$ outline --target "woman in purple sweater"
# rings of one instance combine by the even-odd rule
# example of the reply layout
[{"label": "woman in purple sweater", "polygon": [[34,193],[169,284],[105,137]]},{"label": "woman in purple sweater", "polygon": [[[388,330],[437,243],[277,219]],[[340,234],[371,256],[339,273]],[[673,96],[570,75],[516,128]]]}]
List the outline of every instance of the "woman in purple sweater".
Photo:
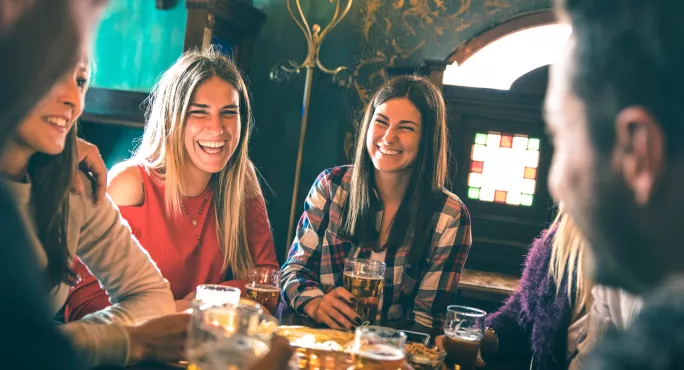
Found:
[{"label": "woman in purple sweater", "polygon": [[[565,369],[577,367],[573,360],[577,357],[579,344],[586,339],[587,313],[591,298],[591,282],[583,276],[582,269],[585,250],[583,238],[568,215],[559,215],[554,224],[533,242],[526,259],[519,290],[509,298],[501,309],[486,318],[486,331],[482,349],[483,358],[486,362],[494,356],[498,358],[529,356],[532,360],[531,369]],[[484,343],[498,342],[498,348],[489,348]]]}]

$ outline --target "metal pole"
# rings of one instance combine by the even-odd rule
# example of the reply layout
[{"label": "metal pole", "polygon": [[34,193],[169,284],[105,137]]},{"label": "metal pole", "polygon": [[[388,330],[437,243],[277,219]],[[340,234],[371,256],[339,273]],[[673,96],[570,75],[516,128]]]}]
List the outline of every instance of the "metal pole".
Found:
[{"label": "metal pole", "polygon": [[292,195],[288,226],[287,247],[288,252],[293,239],[296,225],[295,216],[303,156],[303,152],[306,134],[311,91],[314,69],[319,69],[323,72],[332,76],[333,82],[341,87],[350,87],[352,83],[352,75],[346,67],[340,66],[333,70],[325,67],[319,59],[319,52],[321,44],[328,33],[338,25],[350,10],[353,0],[328,0],[336,7],[330,23],[322,28],[319,24],[314,24],[310,27],[302,8],[300,0],[285,0],[290,15],[305,36],[307,43],[307,55],[305,60],[300,64],[290,60],[281,62],[270,71],[270,79],[277,82],[285,82],[290,80],[300,73],[302,68],[306,68],[305,88],[302,106],[302,116]]},{"label": "metal pole", "polygon": [[306,72],[304,93],[302,107],[302,117],[296,162],[294,182],[292,194],[290,213],[289,217],[287,243],[286,250],[289,251],[290,246],[293,241],[295,227],[296,229],[295,213],[297,205],[297,201],[303,156],[303,152],[307,128],[308,114],[313,76],[313,67],[306,67],[307,72]]}]

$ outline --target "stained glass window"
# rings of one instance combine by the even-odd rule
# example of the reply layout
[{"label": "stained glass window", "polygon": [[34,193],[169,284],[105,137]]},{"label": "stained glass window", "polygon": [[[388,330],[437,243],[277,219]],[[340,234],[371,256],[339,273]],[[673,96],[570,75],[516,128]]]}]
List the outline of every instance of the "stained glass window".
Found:
[{"label": "stained glass window", "polygon": [[468,178],[468,197],[482,201],[499,203],[520,206],[531,206],[534,199],[537,178],[539,159],[540,139],[519,134],[515,135],[497,132],[477,132],[475,136],[471,155],[470,170]]}]

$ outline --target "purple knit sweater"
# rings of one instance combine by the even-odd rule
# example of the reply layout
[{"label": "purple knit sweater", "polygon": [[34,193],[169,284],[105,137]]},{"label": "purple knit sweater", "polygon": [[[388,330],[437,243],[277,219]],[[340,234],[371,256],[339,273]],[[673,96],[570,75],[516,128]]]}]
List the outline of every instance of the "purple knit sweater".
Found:
[{"label": "purple knit sweater", "polygon": [[571,318],[571,304],[568,299],[566,282],[562,284],[557,296],[556,291],[556,284],[549,274],[548,268],[551,256],[554,231],[546,230],[532,244],[527,255],[519,290],[508,299],[500,310],[488,316],[485,324],[495,330],[499,339],[499,350],[495,356],[509,356],[519,358],[526,355],[534,360],[534,368],[542,370],[567,368],[566,358],[567,344],[567,333]]}]

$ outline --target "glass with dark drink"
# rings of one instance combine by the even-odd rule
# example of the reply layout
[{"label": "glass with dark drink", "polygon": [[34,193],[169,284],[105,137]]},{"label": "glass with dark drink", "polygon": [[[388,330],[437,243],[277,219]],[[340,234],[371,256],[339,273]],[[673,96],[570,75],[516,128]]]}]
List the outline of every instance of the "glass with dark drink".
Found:
[{"label": "glass with dark drink", "polygon": [[361,369],[374,370],[397,370],[403,368],[405,353],[406,336],[403,332],[383,327],[373,326],[361,326],[356,329],[355,334],[355,339],[351,350],[354,364],[350,369],[357,370]]},{"label": "glass with dark drink", "polygon": [[461,370],[475,370],[477,357],[480,347],[480,343],[484,335],[484,317],[487,313],[479,309],[465,306],[452,305],[447,308],[446,319],[444,323],[444,346],[447,353],[446,362],[448,368],[452,368],[456,365],[459,365]]},{"label": "glass with dark drink", "polygon": [[370,324],[374,323],[376,316],[381,295],[383,290],[386,265],[382,262],[368,259],[346,259],[343,277],[343,287],[353,295],[356,299],[356,303],[353,307],[360,317],[363,324]]},{"label": "glass with dark drink", "polygon": [[251,299],[264,306],[271,314],[275,314],[281,291],[280,282],[281,278],[281,274],[280,270],[269,268],[260,267],[251,269],[248,273],[248,279],[245,287],[246,295]]}]

